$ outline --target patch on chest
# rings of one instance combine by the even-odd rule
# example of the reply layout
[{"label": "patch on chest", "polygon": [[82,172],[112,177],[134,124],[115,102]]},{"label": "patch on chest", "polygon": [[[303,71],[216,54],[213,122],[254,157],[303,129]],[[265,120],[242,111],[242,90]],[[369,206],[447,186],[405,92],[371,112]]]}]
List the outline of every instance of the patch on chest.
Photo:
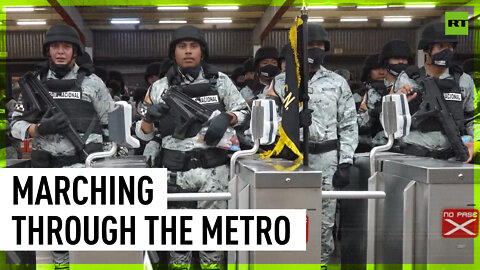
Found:
[{"label": "patch on chest", "polygon": [[53,99],[71,99],[80,100],[81,98],[81,93],[78,91],[70,91],[66,92],[50,92],[50,96],[51,95]]},{"label": "patch on chest", "polygon": [[462,99],[461,94],[457,93],[444,93],[443,96],[444,94],[444,99],[447,101],[462,101]]},{"label": "patch on chest", "polygon": [[219,99],[217,95],[210,95],[208,96],[196,97],[192,99],[201,104],[214,104],[219,103]]}]

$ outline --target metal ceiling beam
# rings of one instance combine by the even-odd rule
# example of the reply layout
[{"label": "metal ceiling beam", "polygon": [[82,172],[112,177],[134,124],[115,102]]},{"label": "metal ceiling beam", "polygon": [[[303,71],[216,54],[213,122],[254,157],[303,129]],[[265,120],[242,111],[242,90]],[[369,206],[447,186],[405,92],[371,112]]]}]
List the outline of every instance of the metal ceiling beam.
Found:
[{"label": "metal ceiling beam", "polygon": [[75,28],[78,32],[81,40],[86,47],[93,47],[93,34],[82,17],[80,13],[76,7],[72,6],[63,6],[56,0],[47,0],[50,4],[55,10],[62,18],[65,22],[67,24]]},{"label": "metal ceiling beam", "polygon": [[293,4],[294,0],[286,0],[282,1],[272,1],[269,7],[266,9],[259,22],[253,31],[253,43],[257,45],[261,43],[272,30],[277,23],[279,22],[283,15],[289,8]]}]

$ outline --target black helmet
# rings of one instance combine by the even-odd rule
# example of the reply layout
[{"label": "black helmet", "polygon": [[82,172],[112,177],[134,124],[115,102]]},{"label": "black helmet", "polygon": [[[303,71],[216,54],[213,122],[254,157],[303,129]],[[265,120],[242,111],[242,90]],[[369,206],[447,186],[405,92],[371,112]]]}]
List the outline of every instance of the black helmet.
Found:
[{"label": "black helmet", "polygon": [[465,60],[462,65],[463,71],[468,74],[474,72],[474,62],[476,61],[480,61],[480,59],[475,59],[474,61],[474,58],[470,58],[470,59]]},{"label": "black helmet", "polygon": [[375,69],[383,67],[383,65],[379,62],[380,54],[374,54],[372,55],[371,55],[366,58],[364,63],[363,66],[360,80],[361,82],[365,82],[369,80],[370,78],[370,71],[373,69]]},{"label": "black helmet", "polygon": [[246,60],[243,65],[244,70],[244,74],[248,73],[249,72],[255,72],[254,59],[255,58],[250,58]]},{"label": "black helmet", "polygon": [[327,32],[321,25],[313,23],[308,23],[308,43],[315,41],[321,41],[325,42],[325,51],[329,51],[330,49],[330,39]]},{"label": "black helmet", "polygon": [[51,27],[46,33],[45,39],[43,43],[43,55],[47,57],[48,47],[51,43],[58,42],[67,42],[73,44],[76,48],[76,55],[80,55],[84,53],[83,45],[76,30],[72,27],[68,25],[58,24],[60,25],[55,25]]},{"label": "black helmet", "polygon": [[244,75],[245,71],[244,73],[244,68],[242,67],[239,67],[235,68],[232,74],[231,78],[234,83],[236,83],[237,78]]},{"label": "black helmet", "polygon": [[422,33],[421,38],[418,45],[418,50],[428,50],[429,45],[436,43],[441,43],[445,42],[452,43],[454,49],[458,42],[458,36],[454,35],[445,35],[445,23],[434,23],[426,26]]},{"label": "black helmet", "polygon": [[204,34],[201,30],[194,26],[190,25],[186,25],[179,28],[174,32],[172,36],[172,40],[169,45],[169,58],[173,60],[174,56],[175,46],[181,41],[187,39],[192,39],[198,42],[201,46],[203,59],[207,59],[209,54],[208,51],[208,47],[205,38]]},{"label": "black helmet", "polygon": [[388,59],[393,58],[400,58],[407,59],[410,64],[412,61],[412,54],[409,46],[407,42],[403,40],[394,40],[387,42],[383,47],[380,56],[379,62],[384,65],[388,62]]},{"label": "black helmet", "polygon": [[262,59],[267,59],[269,58],[278,60],[279,56],[279,54],[278,50],[274,47],[262,47],[258,49],[255,54],[254,67],[257,68],[260,61],[264,60]]},{"label": "black helmet", "polygon": [[162,64],[162,62],[153,62],[149,64],[148,64],[145,71],[144,76],[145,81],[148,83],[148,77],[152,76],[154,75],[159,76],[160,72],[160,68]]}]

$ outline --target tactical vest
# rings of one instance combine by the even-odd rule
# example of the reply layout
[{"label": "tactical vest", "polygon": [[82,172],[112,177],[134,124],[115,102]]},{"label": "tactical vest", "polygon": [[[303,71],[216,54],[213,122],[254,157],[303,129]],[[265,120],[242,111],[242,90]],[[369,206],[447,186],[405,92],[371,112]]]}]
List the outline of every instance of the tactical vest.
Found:
[{"label": "tactical vest", "polygon": [[86,74],[84,70],[80,69],[76,79],[64,80],[57,79],[51,80],[46,80],[46,73],[41,73],[41,81],[49,91],[52,97],[61,109],[67,116],[75,130],[79,133],[82,133],[86,135],[85,141],[91,133],[102,134],[101,127],[98,121],[98,115],[91,102],[86,101],[82,99],[83,93],[81,86]]},{"label": "tactical vest", "polygon": [[[204,83],[194,83],[186,85],[181,85],[182,80],[181,75],[177,70],[176,66],[171,67],[171,68],[167,74],[169,85],[180,85],[183,93],[187,95],[200,104],[212,110],[213,111],[218,110],[225,113],[225,107],[219,96],[217,88],[218,70],[211,65],[205,64],[202,66],[205,77],[208,81]],[[189,128],[186,134],[186,138],[194,137],[200,130],[204,123],[198,121],[193,123]],[[175,123],[171,122],[172,126],[166,127],[165,131],[160,133],[164,136],[173,134],[173,130],[175,129]],[[167,114],[167,119],[176,119],[173,110],[169,110]]]},{"label": "tactical vest", "polygon": [[[455,79],[434,79],[443,97],[448,108],[450,114],[452,115],[459,130],[462,135],[465,133],[465,118],[464,114],[461,90],[459,84],[460,78],[462,75],[464,73],[455,66],[450,68],[449,72],[453,77]],[[427,121],[423,121],[419,126],[412,122],[412,129],[416,129],[423,132],[440,131],[444,132],[441,124],[438,119],[435,118]],[[421,78],[425,78],[427,76],[426,73],[425,68],[420,68],[420,74]],[[416,105],[411,112],[412,115],[417,112],[418,108]]]}]

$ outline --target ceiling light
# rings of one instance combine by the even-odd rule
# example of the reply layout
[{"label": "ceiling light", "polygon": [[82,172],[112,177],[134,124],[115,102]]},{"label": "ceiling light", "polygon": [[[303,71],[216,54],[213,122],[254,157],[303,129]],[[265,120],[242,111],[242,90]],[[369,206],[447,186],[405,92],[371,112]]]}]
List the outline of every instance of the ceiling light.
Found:
[{"label": "ceiling light", "polygon": [[211,10],[238,10],[239,8],[239,6],[233,5],[222,5],[224,6],[217,5],[219,6],[215,5],[217,6],[209,6],[205,7],[206,9]]},{"label": "ceiling light", "polygon": [[365,22],[369,20],[366,18],[341,18],[340,21],[343,22]]},{"label": "ceiling light", "polygon": [[336,9],[339,7],[335,6],[308,6],[307,9]]},{"label": "ceiling light", "polygon": [[420,8],[424,9],[429,8],[435,8],[435,5],[405,5],[405,8],[417,8],[421,9]]},{"label": "ceiling light", "polygon": [[324,22],[324,19],[322,18],[308,18],[308,22]]},{"label": "ceiling light", "polygon": [[157,10],[162,11],[168,11],[183,10],[187,10],[190,8],[186,6],[159,6],[158,5]]},{"label": "ceiling light", "polygon": [[357,6],[357,9],[383,9],[388,7],[385,5],[383,6]]},{"label": "ceiling light", "polygon": [[46,21],[17,21],[17,25],[46,25]]},{"label": "ceiling light", "polygon": [[409,22],[413,19],[410,17],[404,16],[406,17],[398,16],[385,16],[383,20],[385,22]]},{"label": "ceiling light", "polygon": [[188,22],[185,20],[161,20],[159,21],[158,22],[158,23],[163,24],[185,24]]},{"label": "ceiling light", "polygon": [[405,7],[405,5],[388,5],[389,8],[401,8]]},{"label": "ceiling light", "polygon": [[4,12],[33,12],[34,10],[34,8],[32,7],[5,7],[1,10]]},{"label": "ceiling light", "polygon": [[140,22],[141,21],[137,18],[114,18],[116,19],[111,19],[111,23],[114,24],[139,24]]},{"label": "ceiling light", "polygon": [[232,19],[230,18],[204,18],[203,23],[232,23]]}]

